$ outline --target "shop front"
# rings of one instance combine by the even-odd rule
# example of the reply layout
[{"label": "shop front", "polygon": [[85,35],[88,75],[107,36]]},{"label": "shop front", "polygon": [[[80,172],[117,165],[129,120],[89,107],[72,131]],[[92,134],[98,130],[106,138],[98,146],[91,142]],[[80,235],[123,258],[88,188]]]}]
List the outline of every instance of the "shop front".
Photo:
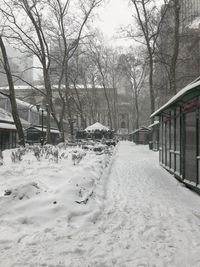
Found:
[{"label": "shop front", "polygon": [[162,107],[151,115],[151,117],[159,117],[160,126],[159,129],[159,156],[160,164],[177,178],[187,185],[196,189],[200,190],[200,80],[190,84],[183,89]]},{"label": "shop front", "polygon": [[[46,134],[47,130],[45,125],[44,127],[38,126],[32,126],[25,129],[26,144],[27,143],[31,145],[36,144],[40,144],[43,139],[46,141]],[[59,143],[60,135],[60,133],[58,129],[50,127],[51,141],[54,146],[55,145]]]},{"label": "shop front", "polygon": [[0,150],[2,151],[6,149],[15,148],[17,144],[17,133],[15,125],[10,123],[0,121]]},{"label": "shop front", "polygon": [[149,148],[154,151],[158,151],[159,149],[159,121],[153,121],[155,122],[147,127],[150,129],[149,142]]},{"label": "shop front", "polygon": [[133,132],[129,134],[129,140],[134,142],[136,144],[143,144],[145,145],[149,143],[150,133],[150,129],[146,127],[142,127],[138,129],[137,129]]}]

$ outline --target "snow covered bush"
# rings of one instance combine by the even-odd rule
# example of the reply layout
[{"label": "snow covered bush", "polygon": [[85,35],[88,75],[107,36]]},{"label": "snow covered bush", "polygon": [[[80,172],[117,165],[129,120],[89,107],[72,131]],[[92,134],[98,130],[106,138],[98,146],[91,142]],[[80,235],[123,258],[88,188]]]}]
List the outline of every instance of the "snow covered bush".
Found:
[{"label": "snow covered bush", "polygon": [[26,149],[21,147],[19,148],[15,151],[12,151],[11,155],[11,159],[13,163],[18,162],[22,160],[22,156],[26,154],[25,153]]},{"label": "snow covered bush", "polygon": [[86,156],[86,153],[85,152],[80,150],[81,151],[77,151],[76,150],[72,151],[72,160],[74,165],[79,164],[82,159]]},{"label": "snow covered bush", "polygon": [[40,147],[38,146],[34,146],[36,147],[33,147],[34,156],[35,156],[38,161],[39,161],[41,157],[41,153],[42,151]]},{"label": "snow covered bush", "polygon": [[18,187],[13,189],[9,189],[5,190],[4,196],[11,196],[12,198],[16,198],[20,200],[25,199],[29,199],[35,195],[39,194],[40,193],[39,189],[40,189],[37,183],[35,182],[30,182],[23,185],[18,186]]},{"label": "snow covered bush", "polygon": [[48,152],[50,157],[49,160],[51,160],[57,163],[58,163],[59,156],[59,152],[58,148],[54,147],[53,146],[49,152]]}]

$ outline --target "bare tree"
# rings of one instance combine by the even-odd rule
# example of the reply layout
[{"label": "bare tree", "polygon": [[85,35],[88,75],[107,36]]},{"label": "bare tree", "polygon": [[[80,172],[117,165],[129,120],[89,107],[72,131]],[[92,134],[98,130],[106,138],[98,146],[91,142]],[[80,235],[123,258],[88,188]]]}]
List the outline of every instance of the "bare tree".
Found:
[{"label": "bare tree", "polygon": [[[4,34],[10,42],[15,45],[20,49],[22,53],[26,53],[32,56],[35,55],[39,60],[41,64],[42,68],[45,89],[47,102],[53,115],[56,122],[58,121],[56,117],[52,99],[52,90],[50,80],[49,70],[50,66],[50,53],[49,48],[48,41],[45,36],[44,23],[44,19],[42,15],[42,11],[46,6],[44,1],[39,2],[35,0],[30,1],[26,0],[16,1],[12,0],[8,1],[3,0],[3,4],[0,8],[0,11],[6,22],[6,26],[4,28]],[[50,142],[50,129],[51,128],[47,127],[47,142]]]},{"label": "bare tree", "polygon": [[133,29],[131,29],[127,32],[128,36],[133,38],[137,41],[144,45],[146,48],[148,56],[148,62],[149,82],[150,101],[151,105],[151,111],[152,113],[155,109],[155,95],[153,83],[154,62],[154,58],[156,46],[157,41],[160,29],[166,10],[163,12],[163,16],[159,16],[158,14],[158,10],[155,4],[155,0],[131,0],[131,2],[135,9],[136,13],[136,19],[138,26],[139,31],[137,34],[133,32]]},{"label": "bare tree", "polygon": [[[69,65],[70,61],[73,57],[79,46],[80,42],[84,37],[82,35],[86,24],[91,15],[93,9],[97,7],[101,4],[102,0],[93,0],[85,1],[79,0],[79,6],[80,12],[79,16],[74,17],[70,19],[71,25],[66,25],[66,23],[69,23],[67,17],[70,4],[69,0],[64,3],[60,0],[51,0],[50,4],[52,8],[52,12],[55,16],[57,25],[54,31],[54,37],[59,44],[58,48],[59,50],[59,56],[53,60],[57,60],[58,67],[60,65],[60,71],[58,77],[58,85],[59,95],[61,99],[63,104],[63,108],[61,114],[60,119],[63,120],[65,113],[65,108],[67,112],[67,118],[69,123],[71,135],[73,135],[73,114],[69,99],[71,98],[70,88],[70,84],[69,75],[70,77],[69,69],[70,71]],[[62,85],[63,81],[65,86],[65,91],[61,90]],[[79,112],[81,107],[79,102]],[[77,21],[77,17],[79,18]]]},{"label": "bare tree", "polygon": [[0,35],[0,46],[3,59],[2,58],[3,67],[4,67],[8,82],[9,86],[9,94],[5,96],[9,97],[11,105],[12,115],[16,126],[19,139],[19,144],[25,146],[25,139],[23,129],[18,112],[15,94],[14,85],[9,63],[7,54],[3,40],[2,35]]},{"label": "bare tree", "polygon": [[173,10],[174,24],[173,37],[172,50],[172,54],[169,69],[169,85],[170,93],[173,95],[177,94],[176,93],[176,69],[179,52],[180,37],[179,33],[180,23],[180,5],[179,0],[173,0],[169,3],[172,5]]},{"label": "bare tree", "polygon": [[165,102],[170,97],[176,94],[177,90],[177,84],[178,80],[177,73],[178,67],[184,63],[184,61],[187,61],[183,55],[179,58],[180,42],[180,34],[179,30],[180,26],[180,11],[181,5],[179,0],[168,0],[170,1],[165,1],[165,5],[162,7],[161,12],[162,21],[157,41],[155,55],[155,69],[156,69],[154,78],[155,82],[155,89],[157,86],[158,94],[163,95],[158,100],[160,99],[161,103]]},{"label": "bare tree", "polygon": [[107,88],[109,88],[108,81],[108,64],[109,64],[107,55],[106,50],[105,51],[103,45],[98,45],[93,42],[91,42],[90,45],[90,53],[91,57],[95,64],[98,70],[100,79],[100,84],[101,84],[103,88],[104,94],[106,101],[108,111],[108,115],[109,125],[111,129],[113,128],[112,111],[111,106],[111,102],[109,96],[109,92],[108,94]]},{"label": "bare tree", "polygon": [[112,97],[113,103],[112,107],[113,121],[113,127],[116,131],[118,128],[118,111],[119,113],[118,106],[118,93],[117,89],[120,81],[121,75],[120,77],[119,61],[120,55],[119,51],[116,50],[118,49],[112,50],[110,48],[108,55],[108,69],[110,76],[110,82],[112,89],[113,87]]},{"label": "bare tree", "polygon": [[[49,106],[50,111],[62,135],[62,140],[64,140],[64,132],[63,119],[67,110],[70,127],[72,130],[71,120],[72,116],[70,108],[70,104],[68,91],[69,87],[68,72],[68,62],[73,55],[77,48],[81,37],[84,26],[90,16],[93,9],[100,4],[102,0],[91,0],[85,1],[79,0],[75,1],[79,4],[79,10],[83,15],[80,20],[76,20],[76,24],[72,23],[75,19],[75,14],[73,15],[76,9],[73,7],[71,12],[69,9],[71,2],[70,0],[61,1],[61,0],[40,1],[34,0],[23,0],[19,1],[11,0],[7,1],[3,0],[3,5],[1,5],[0,10],[1,14],[3,15],[5,28],[4,33],[6,33],[8,39],[15,43],[21,51],[36,56],[39,60],[42,67],[43,77],[47,103]],[[60,114],[56,114],[56,111],[53,100],[53,89],[51,78],[51,67],[53,63],[55,66],[55,58],[52,53],[52,42],[58,43],[60,48],[59,67],[58,91],[61,102]],[[50,127],[47,128],[47,141],[50,141]],[[62,83],[64,79],[65,88],[64,93]],[[80,14],[76,17],[80,18]]]},{"label": "bare tree", "polygon": [[73,86],[72,90],[74,102],[81,121],[81,128],[83,129],[87,127],[86,118],[87,118],[93,122],[95,122],[96,118],[97,105],[96,96],[95,92],[96,92],[95,84],[94,79],[92,82],[91,78],[94,77],[94,69],[95,67],[93,63],[84,51],[81,53],[76,53],[76,54],[71,61],[70,64],[69,79]]},{"label": "bare tree", "polygon": [[139,127],[139,120],[140,116],[139,107],[139,97],[145,80],[146,74],[146,64],[145,60],[141,61],[142,60],[138,58],[132,53],[127,53],[129,54],[125,54],[121,55],[120,62],[120,67],[122,71],[126,76],[130,85],[130,86],[132,93],[134,104],[136,115],[136,119],[135,126],[137,130]]}]

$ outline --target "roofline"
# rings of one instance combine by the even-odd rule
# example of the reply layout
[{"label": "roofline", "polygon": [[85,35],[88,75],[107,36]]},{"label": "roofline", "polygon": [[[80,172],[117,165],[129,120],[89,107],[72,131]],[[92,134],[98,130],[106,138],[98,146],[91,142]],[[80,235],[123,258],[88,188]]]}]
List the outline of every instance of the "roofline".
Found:
[{"label": "roofline", "polygon": [[155,126],[159,124],[159,121],[153,121],[155,122],[147,127],[149,128],[153,128],[151,127]]},{"label": "roofline", "polygon": [[150,116],[150,118],[157,116],[162,112],[168,108],[168,107],[177,102],[184,96],[187,96],[185,95],[189,94],[199,86],[200,86],[200,77],[197,78],[197,79],[190,83],[181,90],[175,95],[166,103],[153,113]]},{"label": "roofline", "polygon": [[137,129],[136,129],[132,132],[127,135],[133,134],[139,131],[149,131],[151,130],[147,127],[143,127],[145,126],[141,127]]}]

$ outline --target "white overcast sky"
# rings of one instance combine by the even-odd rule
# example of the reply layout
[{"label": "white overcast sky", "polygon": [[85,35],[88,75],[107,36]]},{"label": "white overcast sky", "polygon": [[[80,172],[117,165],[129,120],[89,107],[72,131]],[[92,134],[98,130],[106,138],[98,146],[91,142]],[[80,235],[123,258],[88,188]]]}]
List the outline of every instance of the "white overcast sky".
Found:
[{"label": "white overcast sky", "polygon": [[111,1],[107,1],[107,3],[102,5],[98,10],[99,16],[97,23],[98,27],[103,31],[105,35],[110,35],[114,34],[117,29],[120,25],[126,25],[130,23],[132,19],[132,15],[130,9],[130,5],[128,8],[128,1],[124,0],[109,0]]},{"label": "white overcast sky", "polygon": [[[118,30],[120,26],[125,26],[133,22],[132,13],[133,15],[133,8],[131,11],[131,7],[132,6],[128,5],[129,0],[105,0],[105,3],[100,7],[96,11],[98,15],[97,16],[95,20],[95,27],[99,28],[101,32],[103,32],[104,35],[109,44],[115,47],[119,46],[126,47],[133,45],[135,45],[132,40],[125,40],[122,38],[117,38],[117,30]],[[162,0],[154,0],[159,4],[163,2],[163,0]],[[36,76],[38,76],[38,74],[35,70]]]},{"label": "white overcast sky", "polygon": [[[117,36],[117,30],[118,30],[120,26],[125,26],[131,23],[133,23],[133,19],[132,15],[133,13],[133,9],[132,5],[128,4],[130,2],[127,0],[106,0],[106,3],[101,6],[98,10],[98,17],[95,24],[104,34],[107,39],[110,38],[110,43],[114,45],[130,45],[130,41],[128,42],[121,39],[122,40],[118,40],[114,39],[113,41],[113,36]],[[156,0],[156,3],[159,5],[164,2],[162,1],[164,0]]]},{"label": "white overcast sky", "polygon": [[132,21],[132,14],[127,0],[107,0],[106,3],[101,6],[98,10],[98,16],[95,23],[96,27],[100,29],[103,33],[104,34],[106,39],[110,39],[110,43],[114,45],[119,44],[123,45],[126,43],[122,40],[113,40],[114,36],[116,36],[118,30],[120,26],[125,26],[131,23]]}]

